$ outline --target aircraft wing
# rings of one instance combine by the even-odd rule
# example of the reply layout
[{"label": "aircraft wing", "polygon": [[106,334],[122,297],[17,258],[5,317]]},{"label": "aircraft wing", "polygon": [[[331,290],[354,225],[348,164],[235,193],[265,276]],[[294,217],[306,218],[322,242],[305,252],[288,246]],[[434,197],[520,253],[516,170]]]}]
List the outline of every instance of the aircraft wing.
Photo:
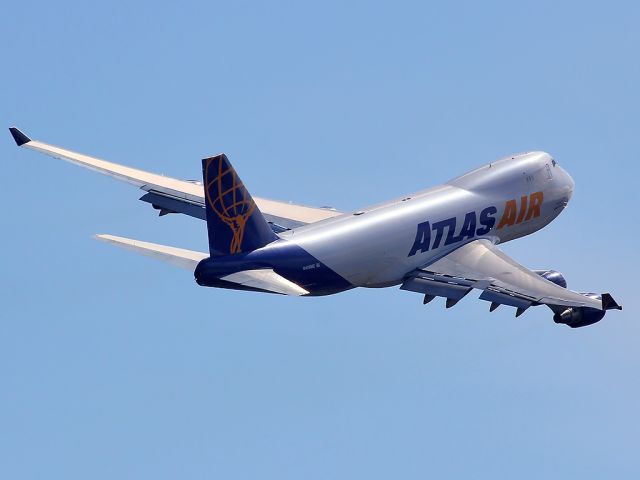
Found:
[{"label": "aircraft wing", "polygon": [[[205,220],[204,199],[204,191],[201,183],[176,179],[113,163],[31,139],[15,127],[11,127],[10,131],[17,145],[29,149],[76,164],[134,185],[147,192],[141,199],[160,211],[160,216],[169,213],[181,213]],[[275,225],[274,230],[278,227],[291,228],[337,216],[342,214],[334,209],[310,207],[261,198],[254,198],[258,207],[268,221]]]},{"label": "aircraft wing", "polygon": [[[100,240],[173,265],[193,272],[200,261],[210,256],[205,253],[194,251],[105,234],[100,234],[95,237]],[[243,286],[285,295],[299,296],[308,294],[308,291],[278,274],[271,269],[252,269],[238,272],[222,277],[221,280]]]},{"label": "aircraft wing", "polygon": [[569,307],[587,307],[601,310],[620,308],[609,294],[587,296],[567,289],[547,280],[538,274],[521,265],[502,252],[488,239],[479,239],[466,244],[431,264],[412,272],[400,287],[402,289],[425,294],[425,304],[437,296],[447,297],[447,307],[453,306],[474,288],[482,290],[480,299],[492,302],[491,311],[503,304],[517,307],[517,317],[531,306],[545,304],[557,313]]}]

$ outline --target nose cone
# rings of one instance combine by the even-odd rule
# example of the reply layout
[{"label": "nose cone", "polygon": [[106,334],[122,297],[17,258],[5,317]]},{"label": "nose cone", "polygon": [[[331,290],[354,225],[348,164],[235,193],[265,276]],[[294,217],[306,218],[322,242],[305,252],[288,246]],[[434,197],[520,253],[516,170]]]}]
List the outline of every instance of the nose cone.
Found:
[{"label": "nose cone", "polygon": [[554,196],[557,202],[555,209],[557,215],[566,208],[572,196],[575,187],[575,183],[569,174],[561,167],[556,163],[553,167],[553,178],[555,194]]},{"label": "nose cone", "polygon": [[567,198],[567,202],[571,197],[573,193],[575,187],[575,183],[571,176],[562,168],[556,165],[556,168],[560,174],[558,177],[561,183],[561,187],[565,194]]}]

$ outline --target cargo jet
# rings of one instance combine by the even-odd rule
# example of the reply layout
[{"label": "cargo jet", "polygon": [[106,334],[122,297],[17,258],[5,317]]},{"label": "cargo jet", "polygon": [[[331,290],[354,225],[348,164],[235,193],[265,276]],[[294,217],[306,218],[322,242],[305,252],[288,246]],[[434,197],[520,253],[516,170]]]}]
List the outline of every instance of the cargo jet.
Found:
[{"label": "cargo jet", "polygon": [[330,295],[357,287],[396,287],[423,295],[425,304],[442,296],[448,309],[474,289],[481,291],[480,299],[490,302],[490,312],[502,304],[516,308],[516,318],[532,306],[545,305],[552,309],[554,322],[575,328],[597,323],[609,309],[622,309],[609,294],[580,293],[569,290],[562,274],[553,270],[529,270],[500,251],[496,245],[528,235],[546,226],[558,216],[568,204],[574,188],[573,179],[545,152],[522,153],[492,162],[441,185],[401,198],[351,212],[340,212],[333,209],[308,207],[251,196],[226,156],[221,154],[202,160],[202,182],[179,180],[112,163],[31,139],[14,126],[10,131],[17,145],[65,160],[137,186],[146,193],[139,199],[150,204],[161,214],[180,213],[207,221],[209,252],[205,253],[104,234],[96,235],[99,239],[192,271],[196,282],[202,286],[301,296]]}]

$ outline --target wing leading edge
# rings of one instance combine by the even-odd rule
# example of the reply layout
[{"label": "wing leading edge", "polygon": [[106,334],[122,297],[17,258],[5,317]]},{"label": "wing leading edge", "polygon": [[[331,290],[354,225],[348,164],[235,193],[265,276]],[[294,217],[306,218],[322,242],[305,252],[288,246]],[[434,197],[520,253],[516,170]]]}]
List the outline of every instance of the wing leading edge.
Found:
[{"label": "wing leading edge", "polygon": [[[31,139],[16,127],[10,127],[10,131],[17,145],[32,150],[75,164],[136,186],[147,192],[141,199],[150,203],[160,210],[160,214],[169,213],[182,213],[199,218],[204,219],[204,191],[201,183],[176,179],[110,162]],[[284,227],[291,228],[337,216],[343,214],[333,209],[309,207],[278,201],[254,197],[256,204],[268,220]]]},{"label": "wing leading edge", "polygon": [[425,304],[437,296],[447,297],[447,307],[453,306],[474,288],[482,290],[481,299],[491,302],[491,311],[503,304],[515,307],[517,317],[531,306],[544,304],[550,307],[556,314],[560,314],[570,308],[603,310],[620,308],[608,293],[600,296],[582,294],[569,290],[549,281],[518,263],[499,250],[492,242],[486,239],[479,239],[466,244],[426,267],[413,271],[403,283],[401,289],[417,292],[425,294]]}]

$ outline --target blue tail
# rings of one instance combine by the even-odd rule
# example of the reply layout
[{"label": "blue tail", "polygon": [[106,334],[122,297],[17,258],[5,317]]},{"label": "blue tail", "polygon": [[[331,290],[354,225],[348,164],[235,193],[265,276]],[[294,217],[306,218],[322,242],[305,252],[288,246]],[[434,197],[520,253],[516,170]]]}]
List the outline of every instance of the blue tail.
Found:
[{"label": "blue tail", "polygon": [[223,256],[252,251],[274,241],[278,238],[262,215],[257,206],[230,163],[226,155],[222,154],[202,160],[206,215],[210,253],[211,257]]}]

